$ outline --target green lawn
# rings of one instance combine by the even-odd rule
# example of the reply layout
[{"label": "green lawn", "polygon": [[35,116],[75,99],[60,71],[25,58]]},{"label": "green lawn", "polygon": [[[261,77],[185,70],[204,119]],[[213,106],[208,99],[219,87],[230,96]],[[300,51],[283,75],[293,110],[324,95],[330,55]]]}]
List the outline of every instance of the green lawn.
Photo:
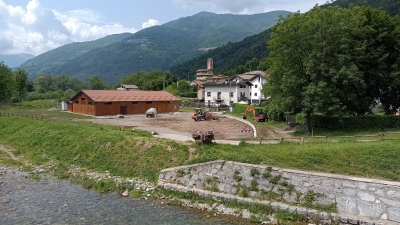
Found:
[{"label": "green lawn", "polygon": [[[400,144],[399,135],[386,135],[385,139],[398,139],[381,141],[376,137],[374,142],[363,142],[361,137],[356,139],[360,142],[355,142],[353,138],[341,139],[330,139],[327,143],[324,138],[311,142],[307,141],[303,144],[284,141],[280,144],[254,145],[243,143],[237,146],[219,144],[198,146],[194,144],[177,142],[153,138],[149,132],[136,130],[135,131],[127,130],[121,131],[118,127],[81,122],[74,122],[71,118],[79,117],[78,115],[44,109],[11,109],[7,111],[18,110],[22,114],[31,113],[39,115],[46,112],[50,115],[60,117],[55,121],[30,119],[28,118],[0,116],[0,144],[6,145],[15,149],[14,154],[18,156],[22,155],[33,163],[39,165],[52,161],[61,167],[73,164],[85,168],[103,172],[107,170],[112,174],[127,177],[137,176],[155,181],[157,180],[159,171],[165,168],[220,159],[285,168],[332,173],[400,181],[400,159],[399,148]],[[260,127],[264,126],[279,129],[283,127],[285,123],[266,122],[268,123],[255,123]],[[15,163],[10,161],[5,154],[0,154],[0,163]],[[195,158],[190,158],[189,148],[194,151]],[[335,133],[343,135],[351,135],[349,131]],[[365,131],[365,134],[376,133],[376,130]],[[1,108],[0,113],[6,111]]]}]

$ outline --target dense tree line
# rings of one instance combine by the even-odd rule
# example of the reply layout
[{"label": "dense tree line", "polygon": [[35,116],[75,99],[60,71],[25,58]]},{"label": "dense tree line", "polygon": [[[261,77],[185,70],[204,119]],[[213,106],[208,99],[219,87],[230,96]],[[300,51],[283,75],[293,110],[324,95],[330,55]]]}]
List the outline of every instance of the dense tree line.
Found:
[{"label": "dense tree line", "polygon": [[391,17],[383,11],[369,7],[351,7],[346,9],[335,6],[324,9],[317,7],[305,14],[295,13],[285,18],[281,18],[278,23],[273,29],[268,45],[270,52],[268,59],[268,81],[263,90],[265,95],[271,97],[267,106],[269,117],[277,118],[285,112],[298,113],[305,113],[309,129],[311,129],[310,118],[311,114],[316,113],[327,115],[362,115],[370,112],[371,105],[378,104],[377,99],[381,102],[386,113],[393,114],[400,106],[400,16]]},{"label": "dense tree line", "polygon": [[188,82],[181,80],[180,81],[168,71],[163,72],[158,70],[152,72],[140,71],[124,77],[120,82],[112,86],[107,84],[96,75],[91,77],[87,83],[76,78],[63,74],[53,77],[47,74],[40,74],[32,81],[28,79],[28,73],[22,69],[18,69],[13,71],[2,62],[0,64],[0,103],[11,102],[19,102],[25,100],[54,99],[59,100],[67,100],[71,98],[82,89],[101,90],[116,89],[119,84],[133,84],[139,87],[140,90],[152,90],[156,91],[163,90],[168,90],[172,93],[186,96],[188,95],[193,96],[195,92]]}]

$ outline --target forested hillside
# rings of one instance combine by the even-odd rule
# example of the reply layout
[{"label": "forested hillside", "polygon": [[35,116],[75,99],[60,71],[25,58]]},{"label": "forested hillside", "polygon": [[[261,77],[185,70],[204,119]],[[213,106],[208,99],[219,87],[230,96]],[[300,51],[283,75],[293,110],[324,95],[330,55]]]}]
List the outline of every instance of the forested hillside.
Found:
[{"label": "forested hillside", "polygon": [[6,65],[11,68],[20,66],[22,64],[28,60],[33,58],[35,57],[34,55],[26,54],[7,55],[4,55],[0,54],[0,62],[3,61],[5,65]]},{"label": "forested hillside", "polygon": [[381,9],[387,12],[390,16],[400,15],[400,1],[398,0],[337,0],[330,4],[334,6],[337,5],[341,7],[347,8],[350,4],[366,6],[370,6],[372,7]]},{"label": "forested hillside", "polygon": [[[207,58],[214,58],[214,74],[225,74],[229,75],[231,71],[240,71],[239,67],[243,67],[248,61],[256,59],[262,64],[262,59],[268,56],[268,52],[266,43],[269,39],[269,29],[259,34],[247,38],[242,41],[235,43],[230,43],[224,46],[217,48],[191,60],[185,62],[170,69],[170,71],[176,76],[180,78],[193,79],[197,69],[205,68]],[[390,15],[400,15],[400,0],[384,0],[380,1],[376,0],[336,0],[335,2],[321,6],[323,8],[336,5],[347,8],[351,5],[370,6],[382,9]],[[254,67],[246,69],[254,69]],[[261,64],[259,67],[263,67]]]},{"label": "forested hillside", "polygon": [[216,49],[210,51],[196,58],[174,67],[169,71],[173,74],[179,78],[189,79],[194,79],[196,70],[201,69],[206,67],[207,58],[213,58],[214,62],[214,74],[221,74],[232,69],[240,65],[244,65],[248,61],[254,58],[259,59],[265,58],[268,54],[266,42],[269,38],[270,29],[269,29],[256,35],[250,36],[239,42],[233,43],[231,42],[226,45]]},{"label": "forested hillside", "polygon": [[40,55],[23,63],[20,67],[26,70],[29,74],[29,78],[32,79],[39,74],[50,74],[55,76],[60,74],[53,74],[54,71],[58,66],[63,65],[67,62],[94,49],[104,47],[111,44],[118,42],[132,35],[131,33],[125,33],[121,34],[110,35],[105,37],[94,41],[72,43],[55,49]]},{"label": "forested hillside", "polygon": [[[216,14],[204,12],[199,13],[193,16],[178,19],[160,26],[155,26],[139,31],[109,45],[105,45],[78,52],[70,48],[84,49],[84,42],[80,47],[76,43],[53,50],[25,63],[22,67],[27,70],[31,78],[39,74],[45,73],[54,76],[61,74],[67,74],[75,76],[83,80],[87,80],[92,76],[96,75],[107,83],[115,83],[123,77],[137,71],[168,70],[173,66],[203,54],[205,48],[214,48],[232,41],[238,41],[267,29],[276,23],[277,18],[281,15],[286,16],[289,12],[284,11],[273,12],[251,15]],[[57,59],[60,54],[68,55],[62,59]]]}]

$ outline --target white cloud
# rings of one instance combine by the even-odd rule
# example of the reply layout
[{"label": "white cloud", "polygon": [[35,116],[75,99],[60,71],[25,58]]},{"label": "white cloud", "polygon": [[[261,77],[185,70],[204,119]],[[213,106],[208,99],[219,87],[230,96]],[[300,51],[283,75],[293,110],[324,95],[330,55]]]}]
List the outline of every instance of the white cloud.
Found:
[{"label": "white cloud", "polygon": [[81,21],[91,23],[98,23],[102,22],[102,17],[100,13],[96,11],[88,10],[87,10],[78,9],[67,12],[66,14],[70,17],[79,19]]},{"label": "white cloud", "polygon": [[171,0],[175,3],[182,6],[182,8],[189,10],[196,10],[200,9],[206,11],[218,13],[248,14],[262,13],[277,10],[285,10],[294,12],[299,10],[303,12],[307,11],[313,7],[316,3],[323,4],[327,2],[327,0],[265,0],[204,0],[200,1],[196,0]]},{"label": "white cloud", "polygon": [[48,9],[42,6],[38,0],[30,0],[24,8],[20,6],[14,6],[5,4],[3,0],[0,0],[0,36],[0,54],[8,54],[27,53],[37,55],[50,50],[72,42],[81,41],[88,41],[97,39],[112,34],[128,32],[133,33],[138,30],[124,27],[118,23],[110,24],[105,24],[102,20],[101,13],[87,9],[78,9],[64,13]]},{"label": "white cloud", "polygon": [[148,21],[143,23],[142,26],[143,29],[154,26],[159,25],[160,25],[159,21],[153,19],[149,19]]},{"label": "white cloud", "polygon": [[218,13],[227,13],[242,14],[256,11],[263,7],[266,3],[266,1],[260,0],[204,0],[200,1],[196,0],[173,0],[174,3],[182,5],[182,8],[192,10],[201,8],[202,10],[215,12]]}]

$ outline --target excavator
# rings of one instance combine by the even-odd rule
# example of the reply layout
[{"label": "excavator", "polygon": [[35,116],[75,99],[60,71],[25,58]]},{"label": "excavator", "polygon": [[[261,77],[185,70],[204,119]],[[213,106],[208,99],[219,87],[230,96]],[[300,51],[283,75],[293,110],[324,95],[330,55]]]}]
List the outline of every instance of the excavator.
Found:
[{"label": "excavator", "polygon": [[204,111],[200,108],[195,108],[195,110],[191,117],[193,117],[191,118],[195,120],[193,121],[201,121],[202,119],[205,120],[209,120],[213,119],[214,120],[216,119],[212,113],[206,112],[202,112]]},{"label": "excavator", "polygon": [[245,112],[243,116],[243,119],[247,119],[246,115],[251,111],[254,116],[254,120],[258,122],[263,122],[268,121],[268,120],[265,115],[262,111],[262,109],[260,108],[248,107]]}]

